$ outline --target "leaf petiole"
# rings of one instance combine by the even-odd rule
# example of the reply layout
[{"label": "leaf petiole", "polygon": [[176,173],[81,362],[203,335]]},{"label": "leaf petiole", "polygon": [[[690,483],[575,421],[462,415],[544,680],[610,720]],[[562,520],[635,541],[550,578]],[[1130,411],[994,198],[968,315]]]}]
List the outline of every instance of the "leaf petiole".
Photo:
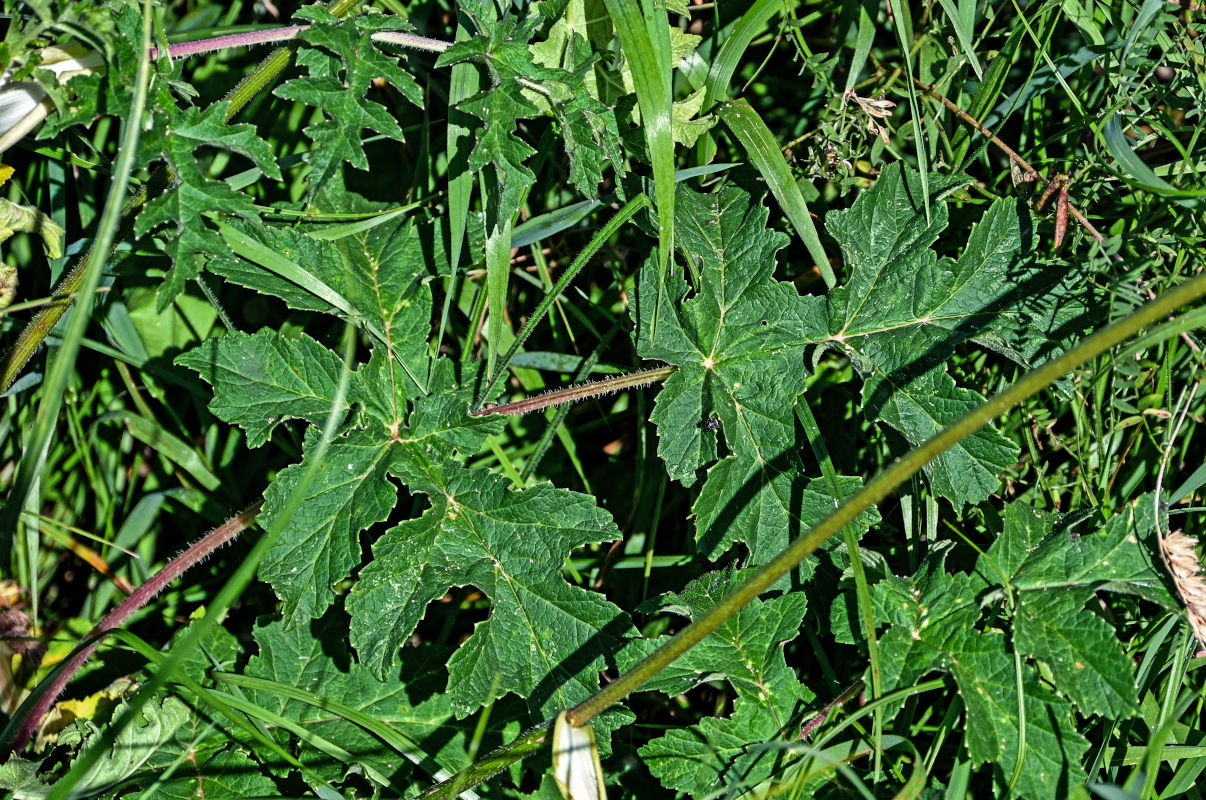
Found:
[{"label": "leaf petiole", "polygon": [[552,391],[519,401],[484,407],[470,412],[470,416],[481,417],[493,414],[519,415],[563,404],[601,396],[631,388],[639,388],[665,379],[676,371],[678,367],[671,366],[642,371]]}]

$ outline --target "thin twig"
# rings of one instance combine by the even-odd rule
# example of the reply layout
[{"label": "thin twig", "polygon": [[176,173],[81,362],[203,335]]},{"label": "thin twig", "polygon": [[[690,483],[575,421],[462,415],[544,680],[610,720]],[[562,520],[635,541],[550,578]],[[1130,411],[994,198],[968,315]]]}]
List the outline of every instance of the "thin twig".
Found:
[{"label": "thin twig", "polygon": [[[915,84],[939,101],[964,122],[979,132],[1005,153],[1015,163],[1028,172],[1041,174],[1020,155],[997,137],[994,133],[947,98],[934,87],[926,84],[920,80],[914,79]],[[1088,220],[1084,215],[1069,202],[1066,209],[1096,240],[1100,244],[1104,244],[1104,237]]]}]

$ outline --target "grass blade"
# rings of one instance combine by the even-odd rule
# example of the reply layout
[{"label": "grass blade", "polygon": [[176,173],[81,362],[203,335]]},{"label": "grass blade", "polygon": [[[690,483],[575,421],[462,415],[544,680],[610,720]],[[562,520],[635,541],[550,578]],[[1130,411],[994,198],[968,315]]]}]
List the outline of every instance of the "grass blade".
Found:
[{"label": "grass blade", "polygon": [[[64,391],[75,368],[75,361],[90,318],[91,307],[117,234],[140,136],[143,116],[146,104],[150,64],[149,53],[151,12],[148,3],[144,3],[143,50],[129,115],[125,120],[118,157],[90,259],[81,280],[76,311],[69,321],[58,352],[51,360],[43,385],[40,405],[30,436],[22,452],[15,479],[0,515],[0,528],[15,537],[21,510],[31,498],[46,458],[59,415]],[[37,542],[32,541],[24,549],[31,575],[37,575],[36,560]],[[6,535],[0,537],[0,565],[8,566],[12,540]]]},{"label": "grass blade", "polygon": [[[758,0],[734,26],[722,45],[708,72],[705,85],[704,110],[710,109],[717,101],[728,98],[730,81],[746,50],[752,41],[762,30],[774,14],[785,6],[784,0]],[[715,155],[715,142],[710,132],[701,137],[697,149],[697,163],[701,165],[709,163]]]},{"label": "grass blade", "polygon": [[788,167],[777,142],[768,127],[745,100],[741,99],[723,105],[718,113],[746,150],[751,161],[767,183],[772,193],[804,242],[827,286],[832,289],[837,282],[808,210],[806,202]]},{"label": "grass blade", "polygon": [[[659,296],[673,247],[674,217],[674,145],[672,135],[672,97],[670,74],[670,49],[667,19],[663,13],[646,13],[639,0],[604,0],[626,58],[630,66],[653,168],[653,179],[658,221]],[[650,36],[651,30],[661,31],[655,38]],[[656,317],[651,323],[656,331]]]}]

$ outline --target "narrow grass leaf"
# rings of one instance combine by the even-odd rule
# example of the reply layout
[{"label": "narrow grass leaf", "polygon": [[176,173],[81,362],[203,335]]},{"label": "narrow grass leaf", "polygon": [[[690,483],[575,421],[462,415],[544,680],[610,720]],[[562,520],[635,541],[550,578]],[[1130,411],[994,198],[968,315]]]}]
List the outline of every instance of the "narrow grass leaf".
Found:
[{"label": "narrow grass leaf", "polygon": [[[732,76],[753,39],[763,31],[767,23],[777,11],[784,10],[786,0],[758,0],[742,16],[729,31],[709,70],[705,84],[704,111],[709,111],[715,102],[729,97],[729,86]],[[715,155],[715,142],[710,133],[702,135],[697,146],[697,160],[700,165],[709,163]]]},{"label": "narrow grass leaf", "polygon": [[718,113],[745,149],[751,161],[765,180],[772,193],[804,242],[827,286],[831,289],[837,282],[808,210],[806,202],[786,163],[777,141],[762,119],[745,100],[741,99],[723,104]]},{"label": "narrow grass leaf", "polygon": [[901,3],[901,0],[889,0],[894,20],[894,28],[901,51],[903,64],[908,81],[905,88],[908,94],[915,142],[914,150],[923,193],[924,209],[927,223],[931,216],[931,204],[929,186],[928,156],[923,127],[923,117],[920,112],[916,89],[913,83],[913,31],[909,7]]},{"label": "narrow grass leaf", "polygon": [[964,19],[955,5],[954,0],[939,0],[955,31],[961,51],[967,59],[978,79],[983,79],[983,71],[975,50],[974,38]]},{"label": "narrow grass leaf", "polygon": [[208,491],[216,491],[221,484],[221,480],[211,472],[196,451],[183,441],[165,430],[159,425],[129,410],[114,412],[113,418],[118,419],[125,425],[130,434],[190,474]]},{"label": "narrow grass leaf", "polygon": [[602,201],[595,199],[582,201],[533,217],[514,228],[511,243],[511,248],[522,248],[573,227],[602,205]]},{"label": "narrow grass leaf", "polygon": [[1132,149],[1123,132],[1118,114],[1114,112],[1108,119],[1102,129],[1102,134],[1107,147],[1118,163],[1125,177],[1136,186],[1155,195],[1171,200],[1185,207],[1195,209],[1200,207],[1206,194],[1206,189],[1200,190],[1179,189],[1157,175]]},{"label": "narrow grass leaf", "polygon": [[[658,221],[659,241],[658,254],[659,284],[664,282],[674,239],[674,146],[672,132],[672,102],[668,22],[664,14],[652,13],[646,16],[639,0],[604,0],[630,68],[652,163]],[[654,24],[667,32],[657,38],[657,47],[649,31]]]},{"label": "narrow grass leaf", "polygon": [[488,235],[486,243],[486,261],[488,305],[487,361],[489,374],[494,375],[496,358],[503,341],[506,324],[506,303],[507,299],[510,267],[512,222],[509,218],[499,227]]}]

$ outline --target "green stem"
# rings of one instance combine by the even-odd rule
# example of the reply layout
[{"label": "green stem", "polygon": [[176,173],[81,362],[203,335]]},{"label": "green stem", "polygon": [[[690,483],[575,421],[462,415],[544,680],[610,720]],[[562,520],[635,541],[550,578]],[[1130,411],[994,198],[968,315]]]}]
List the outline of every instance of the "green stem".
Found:
[{"label": "green stem", "polygon": [[[871,604],[871,597],[864,566],[861,558],[857,532],[854,524],[847,524],[842,530],[855,580],[858,605],[866,635],[872,682],[872,699],[877,701],[882,695],[881,668],[878,651],[878,645]],[[840,504],[842,495],[837,474],[826,448],[817,422],[806,399],[802,397],[796,404],[796,416],[803,425],[811,447],[834,499],[835,506]],[[882,710],[877,710],[874,719],[874,740],[876,752],[876,775],[879,771],[878,763],[882,753]]]},{"label": "green stem", "polygon": [[671,366],[622,375],[553,391],[515,402],[491,406],[470,412],[470,416],[480,417],[495,414],[519,415],[563,404],[601,396],[626,389],[642,387],[665,379],[677,371],[678,367]]},{"label": "green stem", "polygon": [[[84,277],[93,261],[107,259],[111,244],[106,244],[103,258],[98,250],[102,237],[98,236],[87,252],[74,266],[52,292],[50,302],[43,306],[34,318],[22,331],[6,358],[0,373],[0,392],[6,391],[12,384],[79,295]],[[119,233],[108,242],[117,241],[132,232],[137,210],[151,197],[163,191],[171,182],[172,172],[165,167],[155,171],[149,180],[132,195],[122,210]]]},{"label": "green stem", "polygon": [[[513,358],[554,303],[589,260],[618,229],[641,209],[650,207],[651,203],[646,194],[640,194],[628,203],[600,229],[540,303],[509,348],[474,406],[475,412],[481,410],[482,403],[495,391]],[[495,411],[492,413],[513,413]]]},{"label": "green stem", "polygon": [[[749,603],[868,508],[874,506],[939,455],[1067,373],[1079,367],[1177,309],[1206,295],[1206,273],[1202,273],[1088,338],[1059,357],[1031,371],[1022,380],[988,400],[921,445],[902,456],[816,526],[794,542],[718,604],[621,677],[573,709],[566,716],[571,725],[581,725],[635,691]],[[548,724],[491,753],[491,775],[534,752],[537,734],[542,742]],[[476,785],[476,763],[452,779],[429,789],[421,798],[454,798],[458,792]]]}]

